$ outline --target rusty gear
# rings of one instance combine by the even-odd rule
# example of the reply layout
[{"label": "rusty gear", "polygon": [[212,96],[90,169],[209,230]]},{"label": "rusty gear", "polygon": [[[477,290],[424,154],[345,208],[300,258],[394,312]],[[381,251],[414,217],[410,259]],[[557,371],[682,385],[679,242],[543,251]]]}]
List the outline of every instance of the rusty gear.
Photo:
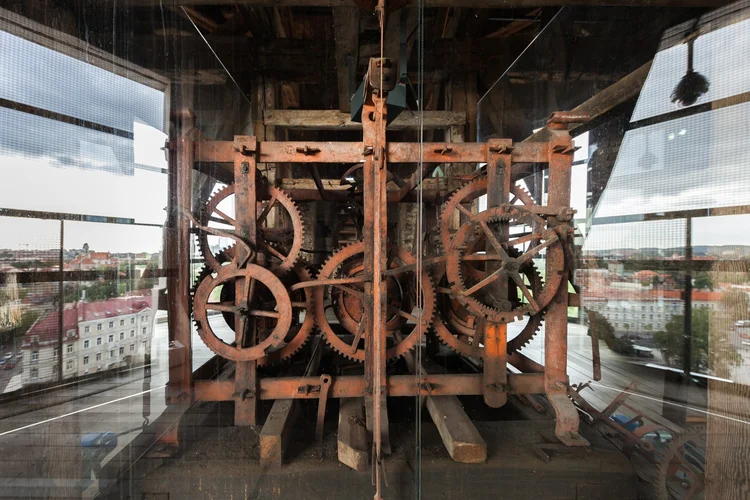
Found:
[{"label": "rusty gear", "polygon": [[[443,250],[447,250],[453,237],[450,228],[451,219],[456,211],[469,215],[462,204],[472,202],[481,196],[487,194],[487,177],[482,177],[469,182],[452,193],[449,199],[443,204],[439,221],[440,235],[440,239]],[[535,205],[533,198],[525,188],[512,183],[511,190],[512,198],[508,201],[512,205],[519,201],[524,205]]]},{"label": "rusty gear", "polygon": [[[361,299],[362,292],[357,283],[352,284],[319,286],[315,289],[316,322],[327,342],[335,350],[349,359],[364,362],[365,353],[358,343],[368,335],[361,327],[363,323]],[[418,318],[412,315],[413,306],[416,302],[416,276],[413,269],[390,276],[387,281],[392,282],[388,289],[399,292],[401,296],[387,305],[388,317],[386,329],[388,337],[392,342],[386,353],[386,359],[391,359],[401,356],[416,346],[420,340],[420,329],[416,323],[421,319],[422,326],[421,332],[425,332],[431,323],[435,304],[435,293],[432,282],[428,273],[423,273],[421,286],[423,303],[422,315]],[[339,250],[326,262],[318,275],[318,279],[327,279],[343,277],[355,277],[362,272],[361,264],[365,249],[364,242],[360,241]],[[403,248],[391,244],[388,250],[388,269],[393,270],[402,267],[416,264],[416,258]],[[339,314],[339,322],[344,329],[355,335],[355,342],[348,344],[334,331],[326,317],[326,298],[329,298],[335,314]],[[398,343],[395,333],[403,328],[412,328]],[[414,324],[407,324],[407,320],[411,320]]]},{"label": "rusty gear", "polygon": [[[451,293],[438,294],[438,312],[433,323],[433,329],[440,341],[458,353],[473,357],[482,358],[484,354],[483,346],[474,343],[476,338],[476,318],[456,300],[451,297]],[[518,335],[507,342],[507,352],[511,353],[520,350],[537,334],[543,321],[543,312],[529,316],[526,324]],[[531,289],[538,294],[544,282],[533,263],[523,268],[523,274],[528,281]],[[516,301],[510,301],[511,307],[517,307],[521,302],[518,295],[520,290],[512,280],[508,282],[509,288],[509,297],[516,297]],[[445,267],[436,270],[435,282],[440,286],[445,284]],[[509,254],[517,257],[521,253],[514,249],[509,249]],[[448,288],[438,288],[438,292],[449,292]]]},{"label": "rusty gear", "polygon": [[[447,252],[446,271],[447,279],[456,299],[473,315],[484,316],[492,322],[507,323],[520,318],[527,313],[535,314],[540,312],[552,299],[562,280],[562,275],[565,270],[565,259],[562,240],[554,228],[544,229],[545,220],[518,206],[506,205],[492,208],[472,216],[456,233]],[[481,300],[473,295],[487,285],[500,278],[514,280],[523,293],[527,302],[509,310],[487,300]],[[497,222],[506,222],[509,226],[522,225],[531,227],[533,240],[542,242],[516,257],[511,257],[502,246],[512,247],[522,242],[533,241],[527,235],[502,244],[496,240],[488,225]],[[532,263],[532,258],[546,247],[547,281],[537,295],[522,282],[521,271]],[[482,261],[497,261],[501,264],[499,269],[474,284],[468,283],[463,271],[469,266],[462,265],[473,260]],[[475,244],[482,236],[491,243],[491,249],[494,253],[479,251]]]},{"label": "rusty gear", "polygon": [[701,464],[695,452],[690,454],[691,449],[697,449],[700,443],[705,443],[705,437],[698,433],[689,431],[678,436],[673,437],[672,441],[660,456],[656,476],[656,496],[657,500],[683,499],[687,500],[702,497],[705,487],[705,463]]},{"label": "rusty gear", "polygon": [[[282,281],[269,270],[257,265],[251,264],[239,270],[233,263],[222,267],[217,273],[205,277],[195,291],[193,310],[199,336],[212,351],[225,358],[235,361],[250,361],[262,359],[269,351],[280,349],[286,338],[292,322],[292,301]],[[215,334],[208,320],[208,310],[213,310],[239,315],[243,319],[240,330],[244,331],[249,316],[255,316],[262,320],[268,318],[276,320],[276,324],[271,328],[269,333],[251,347],[242,347],[228,344]],[[213,302],[209,299],[213,291],[221,285],[225,288],[236,286],[236,279],[243,279],[242,304],[238,305],[232,300]],[[258,302],[259,286],[265,287],[272,296],[272,301]]]},{"label": "rusty gear", "polygon": [[[277,272],[285,272],[292,268],[300,255],[304,234],[304,228],[300,214],[295,204],[288,195],[278,188],[268,186],[269,200],[264,202],[265,206],[259,208],[259,213],[257,223],[257,246],[263,248],[267,251],[270,262]],[[207,202],[202,213],[201,222],[205,227],[211,224],[221,230],[230,233],[235,232],[234,218],[220,209],[219,205],[234,195],[234,185],[228,185],[215,193]],[[200,251],[209,267],[215,271],[219,271],[221,263],[211,249],[209,242],[209,234],[205,231],[198,231],[198,243]],[[267,215],[276,204],[280,204],[288,214],[291,226],[287,228],[271,228],[263,227],[263,223],[267,221]],[[231,259],[234,254],[234,244],[223,250]]]}]

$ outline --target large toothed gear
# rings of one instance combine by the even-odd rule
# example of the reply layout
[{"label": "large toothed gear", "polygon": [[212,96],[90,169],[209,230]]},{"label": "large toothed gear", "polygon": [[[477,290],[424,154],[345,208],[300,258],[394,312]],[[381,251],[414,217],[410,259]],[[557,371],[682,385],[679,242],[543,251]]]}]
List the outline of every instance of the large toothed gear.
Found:
[{"label": "large toothed gear", "polygon": [[[323,334],[326,341],[332,348],[347,358],[361,362],[365,360],[364,342],[368,334],[364,329],[364,322],[362,301],[364,280],[356,283],[319,286],[315,287],[316,324]],[[412,315],[413,307],[416,303],[416,272],[412,269],[390,274],[386,280],[386,286],[399,293],[398,297],[389,296],[386,315],[386,332],[389,345],[386,350],[386,359],[393,359],[403,355],[415,347],[431,324],[435,305],[435,292],[429,273],[423,272],[421,279],[421,292],[423,305],[420,317]],[[321,280],[344,278],[356,278],[361,275],[365,244],[361,241],[345,247],[334,254],[324,265],[317,276]],[[392,270],[416,264],[416,258],[406,250],[394,245],[388,247],[387,257],[388,269]],[[328,301],[342,328],[350,334],[354,334],[352,345],[348,343],[334,331],[326,316],[326,301]],[[399,336],[402,340],[398,341],[395,332],[409,331]]]},{"label": "large toothed gear", "polygon": [[[456,233],[447,252],[446,276],[454,297],[474,315],[483,316],[493,322],[508,323],[521,318],[526,314],[536,314],[542,311],[554,296],[561,283],[565,268],[565,259],[562,241],[556,230],[551,228],[545,229],[545,220],[518,206],[502,205],[471,216]],[[484,289],[498,279],[515,281],[527,301],[517,307],[509,307],[508,301],[493,299]],[[538,293],[526,286],[522,277],[524,267],[534,265],[532,260],[542,249],[546,249],[547,272],[546,281]],[[510,227],[518,225],[530,228],[531,232],[502,243],[498,241],[490,227],[497,223],[504,223]],[[471,282],[472,276],[464,276],[467,267],[470,262],[494,262],[498,263],[497,269],[476,283]],[[533,241],[533,246],[516,257],[508,255],[507,248]],[[475,245],[482,237],[487,250]]]},{"label": "large toothed gear", "polygon": [[[298,208],[289,196],[280,189],[268,186],[269,200],[259,200],[256,243],[258,248],[266,251],[268,263],[279,272],[285,272],[293,267],[300,255],[304,236],[304,228]],[[234,203],[224,201],[234,199],[234,185],[228,185],[215,193],[205,205],[201,219],[201,224],[228,233],[235,233],[236,229],[234,217]],[[218,237],[200,229],[198,236],[199,248],[207,264],[215,271],[219,271],[222,263],[211,250],[210,240]],[[290,226],[273,228],[266,227],[268,213],[279,204],[286,213]],[[223,250],[229,257],[233,257],[234,244]]]},{"label": "large toothed gear", "polygon": [[[247,361],[260,360],[269,353],[282,348],[291,326],[293,317],[293,308],[291,299],[284,284],[272,271],[260,266],[252,264],[238,269],[233,263],[220,268],[217,273],[206,276],[197,288],[194,295],[193,312],[198,334],[209,349],[222,357],[235,361]],[[250,347],[243,347],[228,343],[216,335],[207,316],[209,310],[231,313],[238,322],[239,331],[246,331],[247,322],[250,317],[254,317],[259,322],[268,321],[276,323],[263,329],[266,333]],[[235,300],[222,300],[221,293],[218,302],[211,299],[213,293],[217,288],[236,287],[237,279],[241,279],[242,286],[239,295],[244,298],[239,305]],[[269,298],[263,298],[261,288],[265,288]]]},{"label": "large toothed gear", "polygon": [[[314,315],[313,294],[311,288],[303,288],[290,293],[292,309],[292,323],[282,343],[278,347],[267,350],[265,356],[257,360],[258,366],[279,363],[292,357],[299,352],[309,339],[314,329],[315,320]],[[296,283],[313,280],[311,272],[301,264],[296,264],[290,273],[283,273],[279,277],[288,290]],[[221,303],[235,303],[235,289],[234,280],[223,285],[219,294]],[[195,298],[195,294],[202,281],[217,274],[209,267],[205,265],[201,270],[191,291],[191,309]],[[235,329],[234,312],[222,311],[223,320],[233,332]],[[229,260],[224,253],[220,252],[217,256],[222,263],[229,266]]]},{"label": "large toothed gear", "polygon": [[[438,311],[433,322],[433,329],[439,340],[447,346],[459,353],[468,356],[479,358],[484,358],[484,348],[477,336],[477,317],[470,314],[466,308],[453,298],[450,289],[444,287],[445,283],[445,268],[437,269],[434,281],[438,284]],[[508,340],[506,349],[508,353],[516,352],[528,344],[539,331],[543,322],[543,313],[529,315],[526,323],[518,335]],[[524,267],[523,274],[532,290],[536,293],[540,293],[543,283],[542,278],[533,264]],[[508,285],[509,290],[508,295],[511,300],[511,305],[516,308],[522,301],[519,295],[520,290],[513,280],[509,280]],[[509,249],[509,253],[516,258],[521,253],[514,249]]]},{"label": "large toothed gear", "polygon": [[[451,229],[451,220],[455,213],[462,213],[467,216],[471,215],[470,211],[463,206],[463,204],[472,202],[481,196],[487,194],[487,186],[488,182],[486,177],[481,177],[468,183],[456,190],[442,206],[439,222],[440,238],[443,250],[447,250],[454,235]],[[535,204],[533,198],[528,191],[524,188],[513,183],[510,188],[511,199],[508,201],[510,205],[514,205],[520,202],[523,205],[530,206]]]}]

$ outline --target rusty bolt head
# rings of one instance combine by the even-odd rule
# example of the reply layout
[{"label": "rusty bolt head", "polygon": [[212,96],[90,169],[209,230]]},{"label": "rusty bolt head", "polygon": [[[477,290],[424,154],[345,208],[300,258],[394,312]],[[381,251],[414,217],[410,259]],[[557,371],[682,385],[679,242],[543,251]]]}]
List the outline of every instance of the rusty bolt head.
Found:
[{"label": "rusty bolt head", "polygon": [[566,207],[560,209],[557,215],[557,219],[564,222],[568,222],[572,220],[577,211],[571,208]]},{"label": "rusty bolt head", "polygon": [[249,163],[245,162],[243,162],[241,166],[241,173],[245,174],[249,173]]}]

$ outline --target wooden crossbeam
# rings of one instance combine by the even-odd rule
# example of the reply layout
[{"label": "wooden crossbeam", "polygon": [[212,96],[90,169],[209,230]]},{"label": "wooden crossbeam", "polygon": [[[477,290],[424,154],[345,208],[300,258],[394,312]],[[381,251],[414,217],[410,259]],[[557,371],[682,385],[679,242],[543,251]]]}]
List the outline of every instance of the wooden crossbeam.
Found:
[{"label": "wooden crossbeam", "polygon": [[[350,114],[336,110],[266,110],[263,123],[267,126],[283,127],[293,129],[341,130],[354,130],[361,129],[361,123],[351,121]],[[466,122],[466,113],[455,111],[424,111],[424,129],[431,129],[447,128],[453,126],[463,126]],[[388,127],[389,130],[416,129],[419,125],[419,117],[416,113],[412,113],[407,110],[402,112]]]},{"label": "wooden crossbeam", "polygon": [[[732,2],[724,0],[425,0],[425,7],[456,7],[478,9],[497,9],[528,8],[550,6],[576,5],[585,6],[603,6],[608,7],[617,6],[672,7],[717,7],[726,5]],[[353,5],[352,0],[248,0],[244,4],[271,7],[349,7]],[[180,0],[179,4],[186,5],[226,5],[226,0]],[[151,5],[156,6],[160,4],[159,0],[130,0],[130,4],[136,6]],[[415,7],[419,4],[417,0],[409,0],[405,5]]]}]

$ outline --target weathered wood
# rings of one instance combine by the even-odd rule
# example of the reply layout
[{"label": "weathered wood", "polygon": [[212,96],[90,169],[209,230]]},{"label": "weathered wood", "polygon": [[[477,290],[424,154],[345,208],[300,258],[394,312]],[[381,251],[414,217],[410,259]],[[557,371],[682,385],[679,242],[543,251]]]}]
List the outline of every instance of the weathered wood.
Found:
[{"label": "weathered wood", "polygon": [[275,401],[259,436],[260,460],[262,468],[279,468],[283,463],[284,451],[290,435],[294,416],[295,400],[285,399],[280,399]]},{"label": "weathered wood", "polygon": [[336,60],[338,81],[339,111],[349,114],[350,108],[350,100],[355,89],[356,66],[359,58],[359,29],[360,9],[353,5],[349,7],[338,7],[333,9],[336,50]]},{"label": "weathered wood", "polygon": [[[339,130],[346,129],[361,129],[361,123],[351,121],[350,114],[335,110],[267,110],[264,117],[264,125],[269,126],[283,127],[295,129]],[[466,121],[466,113],[462,111],[424,111],[424,128],[431,129],[458,126],[463,127]],[[388,127],[389,130],[416,128],[419,126],[419,116],[404,110]]]},{"label": "weathered wood", "polygon": [[369,449],[367,439],[367,431],[365,427],[365,421],[363,407],[365,401],[361,398],[353,398],[351,399],[342,399],[340,403],[337,444],[339,461],[358,472],[368,471]]},{"label": "weathered wood", "polygon": [[[637,6],[652,7],[718,7],[731,3],[725,0],[427,0],[424,7],[455,7],[479,9],[503,9],[570,5],[593,6],[624,6],[633,7]],[[305,7],[351,7],[351,0],[248,0],[245,5],[257,5],[269,7],[286,7],[290,6]],[[185,5],[225,5],[227,0],[180,0],[179,3]],[[136,6],[151,5],[159,6],[159,0],[131,0],[131,4]],[[416,7],[418,3],[417,0],[409,0],[405,5]]]},{"label": "weathered wood", "polygon": [[452,459],[457,462],[464,463],[484,463],[487,458],[487,445],[470,419],[466,414],[460,402],[456,396],[444,396],[440,397],[427,397],[426,406],[439,432],[445,446]]}]

